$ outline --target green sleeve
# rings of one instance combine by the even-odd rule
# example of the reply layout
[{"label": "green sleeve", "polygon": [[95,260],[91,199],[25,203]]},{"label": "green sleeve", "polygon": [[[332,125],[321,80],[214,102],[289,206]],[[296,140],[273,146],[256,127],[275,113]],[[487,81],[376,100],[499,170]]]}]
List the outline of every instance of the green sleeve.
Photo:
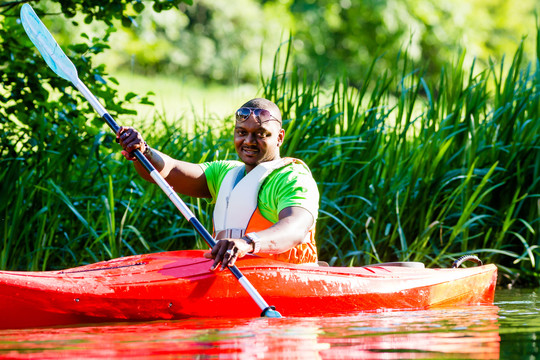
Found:
[{"label": "green sleeve", "polygon": [[294,163],[272,173],[266,180],[259,194],[258,204],[262,215],[270,221],[275,222],[279,220],[278,216],[280,211],[288,207],[296,206],[301,207],[309,211],[315,220],[317,219],[319,206],[319,192],[316,183],[308,167],[301,163]]}]

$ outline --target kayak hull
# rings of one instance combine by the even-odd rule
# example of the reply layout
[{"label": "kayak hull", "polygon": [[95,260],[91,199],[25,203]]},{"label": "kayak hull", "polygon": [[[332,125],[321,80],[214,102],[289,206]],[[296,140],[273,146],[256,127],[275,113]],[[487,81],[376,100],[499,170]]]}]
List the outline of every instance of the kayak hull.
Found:
[{"label": "kayak hull", "polygon": [[[0,271],[0,308],[3,314],[0,328],[18,328],[103,322],[140,321],[194,317],[260,317],[260,309],[229,271],[213,272],[209,270],[212,262],[202,256],[204,251],[190,250],[132,256],[60,271],[34,272],[18,272]],[[249,255],[235,264],[269,304],[274,305],[283,316],[313,316],[349,314],[353,312],[395,310],[416,310],[458,305],[493,304],[498,269],[493,265],[454,269],[430,269],[389,266],[343,267],[322,267],[290,264]]]}]

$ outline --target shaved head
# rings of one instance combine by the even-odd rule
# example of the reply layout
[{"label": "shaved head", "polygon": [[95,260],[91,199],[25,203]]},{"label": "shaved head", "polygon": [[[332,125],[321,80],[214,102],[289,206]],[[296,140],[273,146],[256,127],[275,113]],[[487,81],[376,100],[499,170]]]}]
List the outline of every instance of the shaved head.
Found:
[{"label": "shaved head", "polygon": [[280,124],[282,122],[282,118],[281,113],[277,105],[271,101],[263,98],[257,98],[250,100],[241,106],[243,107],[254,108],[264,109],[269,111],[275,119],[279,120]]}]

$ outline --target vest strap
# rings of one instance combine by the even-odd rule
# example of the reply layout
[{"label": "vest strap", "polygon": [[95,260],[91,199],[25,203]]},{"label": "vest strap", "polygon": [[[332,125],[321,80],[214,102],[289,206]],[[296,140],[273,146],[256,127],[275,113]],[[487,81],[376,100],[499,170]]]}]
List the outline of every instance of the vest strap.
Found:
[{"label": "vest strap", "polygon": [[237,239],[238,238],[242,238],[245,234],[245,229],[226,229],[216,232],[215,237],[216,241],[217,240],[228,238],[233,238]]}]

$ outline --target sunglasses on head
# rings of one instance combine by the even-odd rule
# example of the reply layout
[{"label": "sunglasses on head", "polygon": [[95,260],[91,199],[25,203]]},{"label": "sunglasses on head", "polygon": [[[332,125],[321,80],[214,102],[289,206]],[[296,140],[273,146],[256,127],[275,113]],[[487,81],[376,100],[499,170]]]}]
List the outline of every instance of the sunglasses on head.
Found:
[{"label": "sunglasses on head", "polygon": [[256,118],[259,124],[273,120],[278,121],[281,125],[281,121],[274,117],[269,111],[265,109],[255,108],[241,107],[236,112],[236,120],[240,122],[244,122],[253,114]]}]

